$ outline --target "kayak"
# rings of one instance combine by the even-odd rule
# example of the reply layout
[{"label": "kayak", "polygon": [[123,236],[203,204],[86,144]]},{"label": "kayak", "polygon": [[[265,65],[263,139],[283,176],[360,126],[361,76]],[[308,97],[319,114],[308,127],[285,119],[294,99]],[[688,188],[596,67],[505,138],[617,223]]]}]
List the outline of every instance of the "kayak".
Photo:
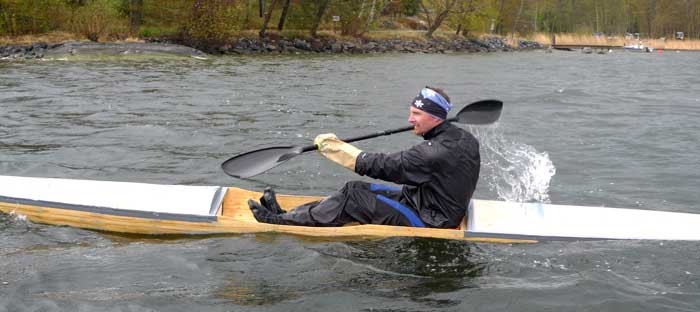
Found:
[{"label": "kayak", "polygon": [[[148,235],[197,235],[263,233],[283,233],[329,239],[378,239],[390,237],[418,237],[492,243],[532,243],[549,240],[611,239],[692,240],[700,240],[700,214],[634,209],[510,202],[486,200],[471,200],[467,214],[459,227],[451,229],[422,228],[398,226],[353,224],[337,227],[312,227],[268,224],[257,222],[248,208],[247,199],[258,199],[262,193],[237,187],[170,185],[124,182],[7,176],[0,176],[0,211],[38,223],[109,232]],[[278,201],[285,210],[322,197],[295,195],[278,195]]]}]

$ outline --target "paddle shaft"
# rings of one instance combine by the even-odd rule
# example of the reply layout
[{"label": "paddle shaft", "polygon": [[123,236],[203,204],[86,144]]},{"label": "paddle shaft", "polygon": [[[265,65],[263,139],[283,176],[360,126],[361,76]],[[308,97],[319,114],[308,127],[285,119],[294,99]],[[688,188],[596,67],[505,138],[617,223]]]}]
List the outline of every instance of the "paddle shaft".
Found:
[{"label": "paddle shaft", "polygon": [[[391,129],[378,132],[345,139],[340,139],[346,143],[350,143],[354,142],[373,138],[383,136],[409,131],[414,129],[414,126],[410,125],[412,126],[407,126],[399,128]],[[317,150],[317,147],[314,145],[309,145],[302,148],[301,153],[305,153],[311,151]],[[453,117],[445,120],[446,121],[453,121],[457,120],[457,117]]]}]

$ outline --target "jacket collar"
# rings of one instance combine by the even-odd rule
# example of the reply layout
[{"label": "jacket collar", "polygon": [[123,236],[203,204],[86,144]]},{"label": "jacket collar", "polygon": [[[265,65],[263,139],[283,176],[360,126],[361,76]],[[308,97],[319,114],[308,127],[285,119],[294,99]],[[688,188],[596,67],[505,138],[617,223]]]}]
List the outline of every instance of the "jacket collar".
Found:
[{"label": "jacket collar", "polygon": [[423,133],[423,137],[425,140],[429,140],[437,136],[441,133],[447,130],[448,127],[450,127],[450,122],[446,121],[444,121],[430,130],[424,134]]}]

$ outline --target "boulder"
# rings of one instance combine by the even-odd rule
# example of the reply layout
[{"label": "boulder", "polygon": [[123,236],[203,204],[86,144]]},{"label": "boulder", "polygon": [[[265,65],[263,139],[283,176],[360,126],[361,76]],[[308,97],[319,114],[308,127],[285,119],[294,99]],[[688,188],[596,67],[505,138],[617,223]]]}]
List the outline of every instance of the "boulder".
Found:
[{"label": "boulder", "polygon": [[334,53],[339,53],[343,52],[343,47],[342,43],[336,42],[335,42],[331,44],[331,52]]},{"label": "boulder", "polygon": [[315,52],[323,52],[326,50],[326,46],[323,41],[317,38],[312,39],[312,40],[310,44],[311,46],[311,50]]},{"label": "boulder", "polygon": [[294,39],[293,43],[294,47],[300,50],[309,51],[311,50],[311,45],[305,40],[298,39]]}]

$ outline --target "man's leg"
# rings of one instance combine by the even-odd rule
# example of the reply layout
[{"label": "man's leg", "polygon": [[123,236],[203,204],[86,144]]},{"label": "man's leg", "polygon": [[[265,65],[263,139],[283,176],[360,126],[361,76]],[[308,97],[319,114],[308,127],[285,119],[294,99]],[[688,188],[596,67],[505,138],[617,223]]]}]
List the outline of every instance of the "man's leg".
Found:
[{"label": "man's leg", "polygon": [[339,191],[335,192],[325,199],[304,204],[285,213],[276,213],[270,209],[252,201],[248,201],[250,206],[256,219],[260,222],[289,225],[312,226],[340,226],[356,221],[344,212],[345,207],[352,204],[348,197],[349,191],[348,184]]},{"label": "man's leg", "polygon": [[391,187],[359,181],[347,182],[341,190],[322,200],[308,203],[282,214],[275,214],[263,208],[256,211],[251,204],[255,217],[261,222],[280,224],[310,226],[341,226],[348,223],[357,222],[364,224],[375,224],[413,226],[421,227],[425,226],[415,212],[398,201],[401,195],[400,188]]},{"label": "man's leg", "polygon": [[371,194],[369,202],[361,209],[346,211],[354,218],[364,224],[369,223],[373,224],[424,227],[426,226],[419,217],[416,211],[406,206],[400,202],[402,196],[400,187],[378,184],[361,182],[361,184],[354,185],[355,187]]}]

